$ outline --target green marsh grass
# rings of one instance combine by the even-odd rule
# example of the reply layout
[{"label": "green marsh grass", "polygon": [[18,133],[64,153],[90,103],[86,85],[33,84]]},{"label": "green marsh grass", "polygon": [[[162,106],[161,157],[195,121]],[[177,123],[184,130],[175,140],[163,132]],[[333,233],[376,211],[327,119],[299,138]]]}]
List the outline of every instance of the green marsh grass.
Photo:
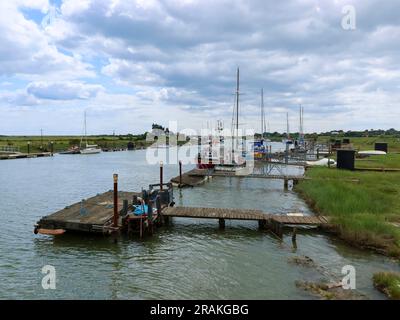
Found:
[{"label": "green marsh grass", "polygon": [[400,300],[400,275],[399,273],[389,272],[378,272],[380,273],[375,273],[373,276],[373,281],[376,288],[386,294],[389,298],[393,299]]},{"label": "green marsh grass", "polygon": [[310,203],[314,210],[323,215],[329,216],[340,237],[351,243],[364,247],[371,247],[390,255],[400,256],[400,228],[396,225],[400,220],[400,173],[368,172],[355,172],[343,170],[324,168],[310,168],[305,175],[313,179],[302,181],[295,189]]}]

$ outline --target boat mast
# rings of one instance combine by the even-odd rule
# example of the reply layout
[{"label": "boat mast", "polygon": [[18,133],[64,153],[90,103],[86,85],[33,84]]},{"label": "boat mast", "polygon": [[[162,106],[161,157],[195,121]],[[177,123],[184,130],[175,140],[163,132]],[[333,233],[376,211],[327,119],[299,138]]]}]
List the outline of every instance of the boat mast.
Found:
[{"label": "boat mast", "polygon": [[87,137],[87,133],[86,118],[86,109],[84,112],[84,131],[85,137],[86,147],[88,146]]},{"label": "boat mast", "polygon": [[287,114],[287,139],[289,140],[290,139],[289,126],[289,122],[288,111]]},{"label": "boat mast", "polygon": [[263,87],[261,90],[261,133],[260,131],[261,135],[261,138],[263,138],[264,128],[264,112],[263,108],[264,110],[263,95]]},{"label": "boat mast", "polygon": [[[237,82],[236,99],[236,139],[238,139],[239,121],[239,68],[237,68]],[[236,148],[237,146],[238,140],[237,142],[236,140]]]}]

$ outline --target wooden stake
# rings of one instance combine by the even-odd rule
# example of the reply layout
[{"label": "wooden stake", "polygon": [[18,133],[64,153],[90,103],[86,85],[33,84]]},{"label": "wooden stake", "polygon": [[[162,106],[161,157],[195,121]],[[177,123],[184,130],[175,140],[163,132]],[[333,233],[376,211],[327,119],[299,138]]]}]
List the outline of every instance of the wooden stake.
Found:
[{"label": "wooden stake", "polygon": [[163,190],[163,162],[160,162],[160,190]]},{"label": "wooden stake", "polygon": [[114,174],[113,176],[114,186],[114,208],[113,223],[113,227],[118,227],[118,174]]}]

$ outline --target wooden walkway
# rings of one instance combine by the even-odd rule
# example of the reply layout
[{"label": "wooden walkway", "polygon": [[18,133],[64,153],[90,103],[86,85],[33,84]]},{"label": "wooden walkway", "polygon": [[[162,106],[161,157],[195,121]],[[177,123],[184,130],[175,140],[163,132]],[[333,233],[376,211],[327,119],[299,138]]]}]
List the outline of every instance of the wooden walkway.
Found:
[{"label": "wooden walkway", "polygon": [[[123,201],[128,199],[128,206],[132,201],[134,196],[141,196],[141,193],[118,191],[118,211],[120,214],[117,227],[113,227],[114,206],[113,205],[113,191],[109,191],[90,198],[77,202],[39,220],[35,227],[35,233],[49,234],[56,235],[66,232],[107,233],[111,233],[115,231],[126,231],[129,233],[132,228],[137,229],[141,232],[143,227],[137,228],[138,224],[136,222],[140,220],[141,225],[143,219],[130,213],[121,214],[123,210]],[[281,215],[264,213],[263,210],[228,208],[186,207],[169,207],[169,202],[160,206],[160,214],[155,215],[152,224],[161,225],[168,222],[170,217],[191,218],[218,219],[220,228],[225,228],[225,220],[247,220],[258,221],[259,228],[268,228],[278,235],[282,235],[282,228],[287,227],[300,225],[305,226],[322,226],[329,223],[327,218],[320,216],[308,216],[300,214],[291,214]],[[131,210],[133,206],[130,206],[127,210]]]},{"label": "wooden walkway", "polygon": [[[55,229],[62,229],[70,231],[93,232],[103,232],[104,227],[111,223],[113,216],[113,191],[109,191],[76,203],[48,216],[43,217],[37,224],[38,228],[54,230]],[[126,192],[120,191],[118,194],[118,207],[122,209],[124,199],[131,201],[134,195],[140,195],[139,193],[131,192]]]},{"label": "wooden walkway", "polygon": [[[203,174],[204,175],[197,175],[192,173],[198,172],[196,171],[201,169],[194,169],[182,174],[182,178],[181,187],[193,187],[199,185],[203,183],[208,179],[207,175]],[[170,182],[174,184],[175,185],[179,185],[180,183],[180,179],[179,175],[170,180]]]},{"label": "wooden walkway", "polygon": [[[185,175],[190,178],[193,177],[205,177],[209,176],[226,177],[249,178],[257,178],[272,179],[297,180],[303,180],[310,179],[306,177],[298,175],[282,175],[264,174],[260,174],[254,173],[246,175],[236,175],[235,172],[223,171],[216,171],[204,169],[193,169],[182,175],[183,179]],[[179,180],[179,175],[178,177],[173,178],[174,182]]]},{"label": "wooden walkway", "polygon": [[268,224],[275,223],[285,225],[297,225],[320,226],[328,224],[329,222],[327,218],[323,216],[312,216],[293,214],[280,215],[263,213],[261,210],[245,209],[216,208],[196,207],[167,207],[162,211],[162,215],[170,217],[191,218],[219,219],[238,220],[245,220],[262,221]]},{"label": "wooden walkway", "polygon": [[5,160],[18,159],[29,158],[48,157],[52,156],[53,155],[49,152],[45,152],[41,153],[28,153],[30,154],[24,153],[17,153],[3,154],[5,153],[0,154],[0,160]]},{"label": "wooden walkway", "polygon": [[167,207],[162,212],[163,216],[177,217],[194,218],[224,219],[237,220],[263,220],[267,217],[261,210],[241,209],[214,208],[193,207]]}]

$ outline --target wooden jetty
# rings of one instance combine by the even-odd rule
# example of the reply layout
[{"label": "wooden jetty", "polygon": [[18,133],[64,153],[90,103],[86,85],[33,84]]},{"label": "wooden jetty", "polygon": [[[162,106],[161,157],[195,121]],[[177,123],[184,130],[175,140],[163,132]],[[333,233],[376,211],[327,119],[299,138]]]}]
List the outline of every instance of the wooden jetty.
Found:
[{"label": "wooden jetty", "polygon": [[259,227],[269,229],[281,237],[283,227],[300,225],[313,226],[322,226],[329,223],[327,218],[320,216],[307,216],[300,213],[293,213],[284,215],[268,214],[260,210],[248,209],[196,207],[174,207],[172,183],[163,184],[163,169],[160,165],[160,183],[150,185],[148,190],[142,190],[142,193],[118,191],[118,175],[114,174],[114,189],[109,191],[81,201],[40,219],[33,230],[35,234],[59,235],[68,232],[79,232],[109,234],[116,234],[122,232],[129,234],[138,233],[141,237],[145,234],[153,234],[154,228],[169,222],[171,217],[218,219],[220,228],[225,228],[225,220],[249,220],[258,221]]},{"label": "wooden jetty", "polygon": [[43,152],[41,153],[1,153],[0,156],[0,160],[22,159],[25,158],[30,158],[47,157],[52,156],[54,155],[50,152]]},{"label": "wooden jetty", "polygon": [[[113,200],[113,191],[109,191],[90,198],[82,200],[48,216],[43,217],[37,224],[37,230],[40,234],[40,229],[51,230],[63,230],[81,232],[88,232],[101,233],[106,232],[107,229],[112,223],[114,211]],[[131,200],[135,194],[137,197],[140,193],[118,191],[118,207],[123,208],[123,200]]]},{"label": "wooden jetty", "polygon": [[195,168],[179,176],[172,178],[171,182],[181,187],[193,187],[201,184],[208,180],[211,177],[226,177],[247,178],[270,179],[275,179],[284,180],[284,185],[286,189],[288,186],[288,181],[290,180],[296,183],[301,180],[306,180],[311,179],[304,176],[296,175],[291,175],[261,174],[255,173],[244,175],[236,175],[235,172],[225,171],[217,171],[210,169],[199,169]]},{"label": "wooden jetty", "polygon": [[175,177],[170,180],[173,185],[181,187],[193,187],[201,184],[207,181],[209,177],[206,174],[200,175],[193,174],[198,170],[202,170],[200,169],[194,169],[182,174],[181,176],[179,175]]},{"label": "wooden jetty", "polygon": [[268,214],[260,210],[248,209],[219,208],[197,207],[166,207],[162,212],[163,217],[195,218],[208,219],[218,219],[219,221],[220,228],[224,228],[225,224],[225,220],[243,220],[258,221],[260,227],[263,228],[272,229],[275,233],[279,234],[282,229],[286,227],[300,226],[312,226],[319,227],[330,224],[328,218],[321,216],[304,215],[300,213],[292,213],[280,215],[278,214]]}]

